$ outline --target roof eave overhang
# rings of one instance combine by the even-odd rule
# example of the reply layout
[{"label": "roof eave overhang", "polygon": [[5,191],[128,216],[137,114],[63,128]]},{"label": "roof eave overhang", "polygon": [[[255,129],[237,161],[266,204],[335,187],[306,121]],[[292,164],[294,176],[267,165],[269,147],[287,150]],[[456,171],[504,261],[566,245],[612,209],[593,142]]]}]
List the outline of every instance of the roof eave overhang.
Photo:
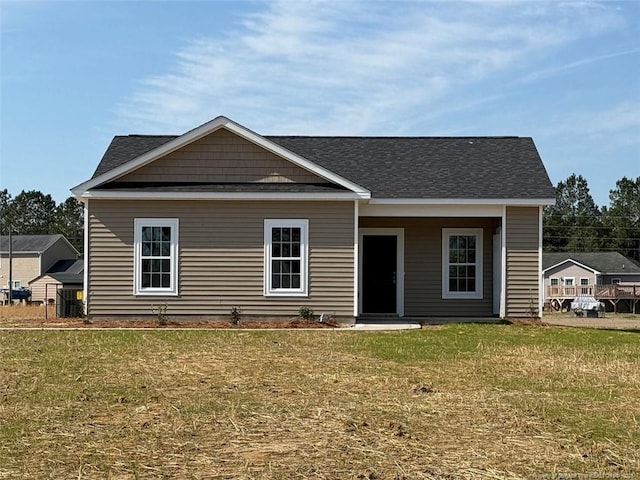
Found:
[{"label": "roof eave overhang", "polygon": [[212,133],[222,128],[226,129],[274,154],[279,156],[331,182],[341,186],[357,194],[361,198],[370,198],[371,192],[365,188],[350,181],[284,148],[279,145],[223,116],[219,116],[212,120],[128,162],[72,188],[71,191],[76,198],[86,198],[86,193],[91,189],[108,182],[112,181],[180,148]]},{"label": "roof eave overhang", "polygon": [[558,267],[568,262],[570,262],[578,266],[586,269],[596,274],[597,275],[602,275],[603,273],[593,268],[569,258],[568,258],[564,260],[547,268],[542,270],[543,273],[546,273],[548,271]]},{"label": "roof eave overhang", "polygon": [[333,192],[329,193],[323,192],[142,192],[115,190],[89,190],[79,196],[79,200],[96,199],[125,200],[255,200],[318,200],[331,201],[358,200],[368,198],[353,192]]},{"label": "roof eave overhang", "polygon": [[516,198],[510,199],[490,199],[448,198],[370,198],[369,204],[389,205],[496,205],[519,206],[543,206],[555,204],[555,199],[549,198],[523,199]]}]

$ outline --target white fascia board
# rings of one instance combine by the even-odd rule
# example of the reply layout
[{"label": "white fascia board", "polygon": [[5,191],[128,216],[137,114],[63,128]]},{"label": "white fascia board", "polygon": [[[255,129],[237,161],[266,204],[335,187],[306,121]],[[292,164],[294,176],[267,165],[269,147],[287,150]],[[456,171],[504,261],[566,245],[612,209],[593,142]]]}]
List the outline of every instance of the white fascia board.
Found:
[{"label": "white fascia board", "polygon": [[565,263],[570,262],[578,266],[586,269],[594,273],[599,275],[602,274],[602,273],[593,268],[576,261],[570,258],[567,259],[562,261],[543,270],[542,271],[543,274],[546,274],[546,272],[562,265]]},{"label": "white fascia board", "polygon": [[368,202],[372,204],[397,205],[481,205],[534,206],[555,205],[555,199],[546,198],[536,199],[486,199],[444,198],[440,199],[434,198],[373,198]]},{"label": "white fascia board", "polygon": [[180,148],[220,129],[224,128],[257,145],[329,181],[344,187],[358,194],[360,198],[369,199],[372,194],[368,190],[338,175],[303,158],[250,130],[223,116],[219,116],[212,120],[134,159],[99,176],[89,180],[71,189],[72,193],[76,196],[81,196],[85,197],[88,190],[102,184],[116,179]]},{"label": "white fascia board", "polygon": [[498,218],[502,216],[503,205],[471,205],[465,204],[453,205],[435,204],[431,205],[425,204],[376,204],[371,202],[367,203],[360,204],[359,213],[360,217],[376,217],[380,216],[389,217],[496,217]]},{"label": "white fascia board", "polygon": [[314,200],[333,201],[356,200],[360,198],[357,194],[352,192],[330,193],[297,193],[275,192],[144,192],[109,190],[90,190],[81,196],[86,199],[140,200]]}]

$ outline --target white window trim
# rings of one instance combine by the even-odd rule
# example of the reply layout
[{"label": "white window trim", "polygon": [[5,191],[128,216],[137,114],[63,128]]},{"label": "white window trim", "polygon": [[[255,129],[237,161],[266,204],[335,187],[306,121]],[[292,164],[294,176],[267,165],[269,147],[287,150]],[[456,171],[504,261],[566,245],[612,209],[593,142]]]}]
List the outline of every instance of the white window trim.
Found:
[{"label": "white window trim", "polygon": [[[575,277],[564,277],[563,280],[563,286],[573,287],[577,286],[575,281]],[[567,280],[571,280],[572,283],[571,284],[567,284]]]},{"label": "white window trim", "polygon": [[[581,277],[580,280],[580,286],[584,287],[585,286],[589,286],[590,284],[590,278],[586,277]],[[583,284],[583,280],[585,280],[587,281],[586,284]]]},{"label": "white window trim", "polygon": [[[178,251],[179,223],[178,219],[162,218],[134,218],[134,295],[139,296],[178,296]],[[142,227],[171,227],[171,265],[170,288],[142,288],[142,263],[141,259],[142,253]]]},{"label": "white window trim", "polygon": [[[551,277],[550,280],[550,286],[561,286],[561,282],[559,277]],[[555,280],[557,283],[554,285],[553,281]]]},{"label": "white window trim", "polygon": [[[308,296],[308,227],[309,222],[308,219],[264,219],[264,296],[271,297],[304,297]],[[271,253],[271,248],[272,228],[288,228],[286,227],[301,228],[300,264],[300,288],[276,289],[272,288],[271,281],[272,280],[271,271],[272,260]]]},{"label": "white window trim", "polygon": [[[442,299],[483,299],[483,228],[442,228]],[[449,291],[449,235],[472,235],[476,236],[476,292],[453,292]]]}]

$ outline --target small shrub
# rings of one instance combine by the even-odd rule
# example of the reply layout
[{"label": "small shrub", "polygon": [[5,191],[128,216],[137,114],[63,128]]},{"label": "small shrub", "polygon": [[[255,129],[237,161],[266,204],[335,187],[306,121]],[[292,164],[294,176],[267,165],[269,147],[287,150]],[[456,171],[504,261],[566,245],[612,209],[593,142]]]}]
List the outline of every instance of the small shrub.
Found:
[{"label": "small shrub", "polygon": [[151,310],[154,315],[156,315],[156,323],[161,326],[167,325],[167,316],[168,304],[166,303],[156,305],[151,305]]},{"label": "small shrub", "polygon": [[527,312],[530,320],[534,321],[539,320],[539,313],[537,303],[535,299],[531,290],[530,291],[530,296],[529,303],[528,312]]},{"label": "small shrub", "polygon": [[241,310],[240,307],[235,306],[231,308],[230,316],[231,318],[231,323],[234,325],[239,325],[240,323]]},{"label": "small shrub", "polygon": [[313,320],[314,312],[310,307],[303,306],[299,308],[299,316],[304,320],[309,321]]}]

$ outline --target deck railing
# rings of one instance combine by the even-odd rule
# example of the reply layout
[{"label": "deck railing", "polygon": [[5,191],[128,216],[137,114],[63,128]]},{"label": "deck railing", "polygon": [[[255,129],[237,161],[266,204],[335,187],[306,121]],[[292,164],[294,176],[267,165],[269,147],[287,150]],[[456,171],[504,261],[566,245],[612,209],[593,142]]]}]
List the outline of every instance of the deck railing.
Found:
[{"label": "deck railing", "polygon": [[633,299],[640,298],[640,284],[616,284],[612,285],[585,285],[563,286],[546,286],[546,298],[551,299],[555,298],[560,299],[571,299],[580,296],[590,296],[599,299]]}]

